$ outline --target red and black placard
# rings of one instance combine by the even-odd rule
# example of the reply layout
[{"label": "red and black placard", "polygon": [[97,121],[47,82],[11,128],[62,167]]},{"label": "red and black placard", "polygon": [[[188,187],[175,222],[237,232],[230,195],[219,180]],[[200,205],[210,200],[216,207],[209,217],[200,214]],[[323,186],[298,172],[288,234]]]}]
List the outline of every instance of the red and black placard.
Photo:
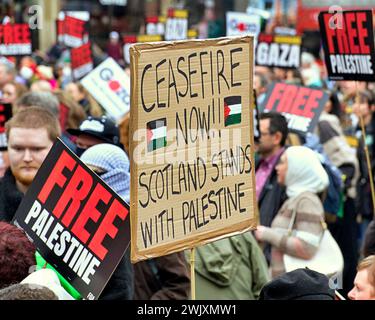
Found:
[{"label": "red and black placard", "polygon": [[57,41],[66,45],[71,48],[75,48],[79,47],[88,42],[88,22],[71,16],[65,13],[64,19],[58,19],[56,23],[57,28]]},{"label": "red and black placard", "polygon": [[268,112],[272,111],[281,113],[287,118],[289,130],[303,134],[308,132],[312,132],[317,124],[321,113],[329,97],[325,91],[317,89],[278,82],[271,84],[268,88],[265,98],[259,107],[259,112]]},{"label": "red and black placard", "polygon": [[89,169],[58,139],[47,156],[17,211],[13,222],[25,230],[34,242],[39,253],[86,299],[97,299],[100,295],[130,243],[130,217],[128,204],[110,188],[94,173]]},{"label": "red and black placard", "polygon": [[346,11],[333,13],[327,12],[321,12],[319,15],[319,23],[322,36],[323,46],[325,57],[325,62],[330,80],[346,80],[369,81],[375,81],[375,55],[373,25],[372,10],[360,10],[358,11]]},{"label": "red and black placard", "polygon": [[72,48],[71,51],[71,64],[73,75],[74,80],[79,80],[92,71],[94,67],[92,55],[91,44],[89,41],[88,43],[76,48]]},{"label": "red and black placard", "polygon": [[31,55],[33,51],[32,40],[30,28],[28,24],[24,23],[25,24],[8,24],[0,25],[0,56],[8,56],[27,55]]}]

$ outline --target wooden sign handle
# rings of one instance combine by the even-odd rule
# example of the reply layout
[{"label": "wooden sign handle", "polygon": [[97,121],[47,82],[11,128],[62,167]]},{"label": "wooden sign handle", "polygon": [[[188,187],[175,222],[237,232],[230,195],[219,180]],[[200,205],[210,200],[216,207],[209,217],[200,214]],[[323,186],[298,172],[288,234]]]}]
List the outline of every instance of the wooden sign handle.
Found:
[{"label": "wooden sign handle", "polygon": [[190,263],[191,281],[191,300],[196,300],[195,289],[195,248],[192,248],[191,250],[190,259]]}]

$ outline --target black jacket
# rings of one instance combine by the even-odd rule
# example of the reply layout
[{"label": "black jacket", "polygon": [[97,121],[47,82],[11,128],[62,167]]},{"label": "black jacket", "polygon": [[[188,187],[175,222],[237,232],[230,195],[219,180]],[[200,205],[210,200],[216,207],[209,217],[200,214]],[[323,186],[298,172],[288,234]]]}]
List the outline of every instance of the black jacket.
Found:
[{"label": "black jacket", "polygon": [[[277,175],[276,170],[274,167],[264,186],[262,191],[259,196],[258,203],[260,219],[260,224],[264,226],[270,227],[273,220],[284,201],[287,199],[285,187],[277,183]],[[258,170],[259,165],[260,161],[256,165],[256,170]],[[282,154],[281,154],[278,160],[279,160]]]},{"label": "black jacket", "polygon": [[189,267],[185,258],[184,251],[175,253],[139,262],[134,265],[135,284],[134,293],[134,300],[185,300],[189,299],[190,291],[190,280]]},{"label": "black jacket", "polygon": [[5,172],[4,177],[0,181],[0,221],[10,222],[13,218],[21,202],[23,197],[23,193],[18,190],[16,184],[15,179],[10,169]]},{"label": "black jacket", "polygon": [[[277,173],[274,167],[264,186],[262,191],[259,196],[258,202],[260,225],[270,227],[272,222],[278,211],[287,198],[285,186],[280,185],[277,181]],[[266,258],[268,264],[270,264],[271,256],[271,245],[264,243],[263,252]],[[259,160],[256,164],[256,170],[258,169],[260,162]],[[282,153],[278,160],[279,160],[282,155]]]}]

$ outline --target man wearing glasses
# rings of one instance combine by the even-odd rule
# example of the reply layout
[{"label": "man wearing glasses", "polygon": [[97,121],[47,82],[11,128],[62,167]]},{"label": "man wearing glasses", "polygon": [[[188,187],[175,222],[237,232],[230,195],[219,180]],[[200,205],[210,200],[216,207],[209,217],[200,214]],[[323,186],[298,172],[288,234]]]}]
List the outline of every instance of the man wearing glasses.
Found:
[{"label": "man wearing glasses", "polygon": [[[285,143],[287,138],[288,132],[287,122],[284,116],[279,113],[273,112],[269,112],[260,114],[260,140],[256,147],[258,153],[260,158],[256,166],[256,193],[258,204],[260,220],[260,224],[266,226],[270,227],[273,220],[281,205],[286,199],[285,188],[277,183],[277,176],[275,168],[281,156],[285,150]],[[264,253],[268,262],[270,261],[270,249],[267,245],[264,249]]]}]

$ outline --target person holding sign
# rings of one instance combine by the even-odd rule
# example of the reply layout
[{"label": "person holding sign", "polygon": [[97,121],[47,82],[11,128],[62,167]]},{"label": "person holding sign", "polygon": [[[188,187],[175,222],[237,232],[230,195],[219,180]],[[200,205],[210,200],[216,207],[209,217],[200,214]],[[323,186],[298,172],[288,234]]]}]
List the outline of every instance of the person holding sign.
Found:
[{"label": "person holding sign", "polygon": [[[130,183],[129,160],[125,152],[118,147],[107,143],[101,143],[93,146],[87,149],[81,156],[81,160],[92,170],[120,196],[127,202],[129,202],[130,192]],[[133,296],[134,284],[133,266],[130,261],[130,249],[128,248],[104,289],[99,299],[104,300],[131,300]]]},{"label": "person holding sign", "polygon": [[36,107],[29,107],[21,110],[10,120],[6,123],[6,130],[8,142],[8,148],[10,167],[5,173],[4,177],[0,181],[0,219],[9,222],[12,220],[22,199],[32,182],[37,172],[55,141],[61,134],[60,126],[57,118],[50,112],[44,108]]},{"label": "person holding sign", "polygon": [[[260,225],[255,232],[257,240],[272,244],[271,259],[271,264],[272,276],[275,277],[285,272],[285,268],[282,255],[286,254],[308,260],[312,258],[317,251],[319,244],[319,239],[323,232],[323,228],[321,224],[321,219],[324,218],[324,211],[323,206],[318,194],[322,192],[328,187],[329,179],[316,153],[307,147],[297,146],[287,148],[276,167],[277,172],[278,182],[286,186],[286,191],[288,198],[281,207],[272,223],[271,228]],[[296,217],[293,229],[303,233],[305,236],[302,238],[292,235],[288,236],[287,231],[291,221],[293,212],[296,212]]]}]

